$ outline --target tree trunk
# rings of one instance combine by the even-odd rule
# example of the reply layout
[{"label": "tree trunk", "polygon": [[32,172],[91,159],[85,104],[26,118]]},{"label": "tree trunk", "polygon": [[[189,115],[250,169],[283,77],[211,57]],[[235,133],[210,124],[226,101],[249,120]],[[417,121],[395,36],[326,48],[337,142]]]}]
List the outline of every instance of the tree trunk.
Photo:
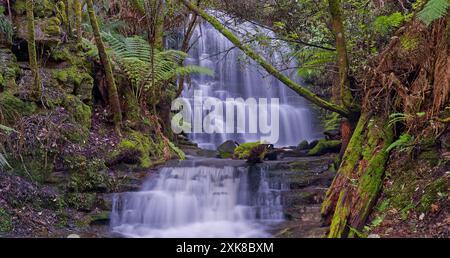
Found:
[{"label": "tree trunk", "polygon": [[337,174],[328,192],[322,207],[322,214],[325,221],[330,227],[329,237],[354,237],[357,232],[362,229],[381,189],[384,177],[385,166],[390,155],[386,150],[393,141],[393,129],[387,125],[387,118],[377,115],[370,115],[364,112],[361,116],[348,146]]},{"label": "tree trunk", "polygon": [[341,15],[341,0],[329,0],[329,11],[331,16],[331,20],[336,42],[336,48],[338,57],[340,96],[343,105],[349,110],[354,113],[358,113],[360,109],[358,104],[355,101],[352,94],[350,86],[349,71],[349,61],[347,51],[346,42],[345,31]]},{"label": "tree trunk", "polygon": [[71,39],[73,32],[72,34],[72,30],[70,18],[70,1],[68,0],[64,0],[65,9],[65,13],[67,21],[66,27],[69,39],[70,37]]},{"label": "tree trunk", "polygon": [[34,10],[34,5],[33,0],[27,0],[26,3],[27,28],[28,30],[28,45],[29,63],[32,73],[34,81],[33,84],[33,88],[30,96],[31,100],[36,101],[40,100],[41,94],[41,90],[42,84],[39,71],[37,60],[36,46],[35,39],[35,33]]},{"label": "tree trunk", "polygon": [[81,1],[83,0],[74,0],[73,7],[73,8],[75,12],[75,26],[77,43],[79,44],[82,43],[82,30],[81,26],[82,22],[82,5]]},{"label": "tree trunk", "polygon": [[228,39],[237,47],[243,51],[243,52],[260,65],[270,74],[282,82],[301,96],[310,101],[318,106],[331,111],[336,112],[346,117],[354,117],[354,114],[344,107],[334,104],[319,97],[309,90],[296,83],[286,76],[253,50],[252,48],[242,42],[229,30],[222,25],[218,20],[187,0],[179,0],[188,8],[193,12],[203,18],[207,21]]},{"label": "tree trunk", "polygon": [[94,35],[100,58],[104,68],[107,85],[109,102],[113,116],[113,121],[115,125],[117,133],[120,133],[120,128],[122,121],[122,116],[119,97],[113,74],[111,61],[108,56],[101,36],[99,27],[96,15],[94,9],[92,0],[87,0],[87,6],[90,19],[93,30]]}]

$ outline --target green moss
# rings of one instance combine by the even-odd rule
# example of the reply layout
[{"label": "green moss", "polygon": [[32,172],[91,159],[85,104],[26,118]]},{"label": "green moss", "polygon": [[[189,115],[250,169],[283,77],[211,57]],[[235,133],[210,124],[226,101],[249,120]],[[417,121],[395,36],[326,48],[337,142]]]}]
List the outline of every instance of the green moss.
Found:
[{"label": "green moss", "polygon": [[107,168],[103,160],[99,159],[88,159],[82,155],[72,155],[64,158],[64,163],[65,167],[69,170],[70,176],[67,186],[70,191],[75,192],[103,191],[107,191],[110,187],[111,183],[105,172]]},{"label": "green moss", "polygon": [[91,107],[85,104],[77,97],[69,94],[65,98],[63,103],[63,107],[71,114],[73,114],[74,121],[78,124],[85,128],[90,128],[91,126],[91,120],[92,112]]},{"label": "green moss", "polygon": [[153,165],[150,156],[159,148],[155,144],[151,138],[138,131],[133,131],[123,140],[122,140],[117,149],[117,150],[112,153],[109,158],[111,160],[116,159],[124,155],[138,155],[137,159],[139,160],[139,166],[142,168],[149,168]]},{"label": "green moss", "polygon": [[321,139],[315,147],[308,152],[308,155],[311,156],[316,156],[321,155],[332,152],[339,152],[340,148],[341,148],[342,142],[339,140],[333,140],[329,141],[324,139]]},{"label": "green moss", "polygon": [[94,193],[67,193],[65,196],[65,201],[68,205],[68,206],[77,210],[86,212],[90,211],[94,208],[96,201],[96,194]]},{"label": "green moss", "polygon": [[173,153],[174,154],[181,160],[185,160],[186,158],[186,156],[184,152],[174,144],[171,142],[169,142],[169,147],[170,145],[171,150]]},{"label": "green moss", "polygon": [[305,140],[300,143],[299,144],[297,147],[297,149],[302,150],[307,150],[309,148],[309,144],[308,141]]},{"label": "green moss", "polygon": [[246,143],[242,144],[236,148],[234,152],[233,157],[239,159],[248,159],[250,156],[252,150],[257,147],[261,145],[261,142],[249,142],[251,143]]},{"label": "green moss", "polygon": [[447,188],[449,185],[448,180],[445,176],[436,180],[429,185],[425,188],[425,192],[422,196],[419,203],[418,210],[422,212],[426,212],[426,211],[430,210],[431,204],[435,203],[438,199],[440,194],[446,192]]},{"label": "green moss", "polygon": [[16,121],[17,117],[28,116],[36,112],[37,108],[37,104],[30,102],[25,102],[18,98],[14,96],[12,92],[8,91],[0,93],[0,108],[2,111],[3,117],[4,115],[9,123],[14,124]]},{"label": "green moss", "polygon": [[423,160],[425,160],[429,162],[431,166],[435,166],[439,164],[440,159],[440,155],[439,151],[435,149],[431,149],[431,150],[424,151],[419,154],[418,159]]},{"label": "green moss", "polygon": [[0,233],[6,233],[12,231],[13,228],[12,219],[11,215],[6,211],[2,208],[0,206]]}]

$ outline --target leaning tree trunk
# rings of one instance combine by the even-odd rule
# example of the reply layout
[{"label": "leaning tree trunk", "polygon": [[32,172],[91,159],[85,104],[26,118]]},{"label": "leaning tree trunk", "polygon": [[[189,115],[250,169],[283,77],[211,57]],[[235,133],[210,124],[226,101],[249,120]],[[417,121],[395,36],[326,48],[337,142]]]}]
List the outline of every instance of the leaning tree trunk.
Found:
[{"label": "leaning tree trunk", "polygon": [[35,33],[34,10],[34,5],[33,0],[27,0],[26,3],[27,28],[28,30],[28,45],[29,63],[33,78],[34,79],[30,97],[34,101],[38,101],[41,96],[41,88],[42,84],[39,72],[39,66],[38,68],[37,58],[35,38]]},{"label": "leaning tree trunk", "polygon": [[328,192],[322,207],[322,214],[326,223],[331,223],[329,237],[353,237],[357,231],[362,229],[381,189],[383,181],[385,168],[389,155],[387,149],[393,141],[393,129],[388,125],[387,118],[381,115],[371,115],[367,113],[363,113],[360,118],[343,158],[343,160],[337,174]]},{"label": "leaning tree trunk", "polygon": [[354,113],[351,112],[345,107],[332,103],[321,98],[308,89],[295,82],[278,70],[255,51],[253,49],[243,42],[215,18],[188,0],[178,0],[193,12],[207,21],[216,29],[221,33],[237,47],[241,50],[248,56],[261,66],[270,74],[279,80],[298,94],[318,106],[327,110],[335,112],[345,117],[354,117]]},{"label": "leaning tree trunk", "polygon": [[120,128],[122,121],[122,116],[119,97],[113,74],[111,61],[107,54],[104,43],[101,36],[99,27],[92,0],[87,0],[86,2],[91,23],[101,62],[102,62],[105,72],[108,94],[109,103],[113,114],[113,121],[115,125],[116,131],[120,133]]}]

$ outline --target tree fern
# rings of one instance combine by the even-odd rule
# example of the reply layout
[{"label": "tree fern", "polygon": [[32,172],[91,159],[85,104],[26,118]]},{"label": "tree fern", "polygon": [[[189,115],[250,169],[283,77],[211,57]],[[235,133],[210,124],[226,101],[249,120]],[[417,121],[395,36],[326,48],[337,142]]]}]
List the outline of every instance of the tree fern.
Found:
[{"label": "tree fern", "polygon": [[447,14],[448,9],[450,5],[450,0],[429,0],[426,4],[424,8],[418,14],[418,18],[423,21],[426,25],[429,25],[434,21],[443,17]]},{"label": "tree fern", "polygon": [[139,99],[143,93],[156,90],[163,85],[177,77],[197,73],[206,74],[212,76],[213,72],[209,69],[197,66],[184,66],[180,65],[185,58],[189,57],[186,53],[174,50],[160,51],[153,49],[148,42],[139,36],[127,37],[123,37],[119,35],[114,35],[110,33],[104,33],[103,36],[110,46],[113,53],[114,59],[122,71],[124,72],[131,83],[135,92],[135,96]]},{"label": "tree fern", "polygon": [[302,65],[298,70],[298,75],[306,78],[318,72],[320,68],[327,64],[336,61],[336,52],[333,51],[319,50],[315,48],[305,48],[295,54]]},{"label": "tree fern", "polygon": [[378,16],[373,23],[375,31],[383,35],[385,35],[391,31],[393,29],[399,26],[404,20],[404,16],[399,12],[395,12],[388,16]]}]

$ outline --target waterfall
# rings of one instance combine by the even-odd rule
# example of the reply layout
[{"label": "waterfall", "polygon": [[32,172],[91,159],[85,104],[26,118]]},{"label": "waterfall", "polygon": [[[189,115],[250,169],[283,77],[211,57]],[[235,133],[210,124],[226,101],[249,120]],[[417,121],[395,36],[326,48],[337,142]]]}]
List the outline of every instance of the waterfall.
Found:
[{"label": "waterfall", "polygon": [[[303,140],[312,140],[314,136],[312,115],[305,102],[299,95],[276,79],[266,73],[253,61],[244,60],[245,55],[220,33],[208,23],[202,23],[195,31],[192,38],[193,47],[189,53],[190,57],[186,63],[198,65],[210,68],[216,73],[213,78],[203,75],[192,76],[192,80],[185,85],[183,95],[193,106],[194,92],[200,90],[205,98],[210,97],[218,98],[221,102],[226,102],[227,98],[241,98],[245,99],[252,97],[257,99],[262,98],[278,98],[280,103],[279,139],[275,146],[295,146]],[[238,133],[218,133],[214,134],[200,133],[189,134],[190,138],[202,148],[207,149],[214,149],[227,140],[234,140],[240,142],[258,141],[263,134],[259,133]],[[250,23],[244,23],[232,28],[243,33],[249,32],[253,34],[257,31],[270,37],[274,36],[272,32]],[[265,58],[274,63],[279,63],[281,59],[281,52],[288,53],[288,47],[279,42],[281,48]],[[291,71],[288,76],[299,82],[302,80]],[[224,117],[216,117],[218,125],[225,124]],[[295,61],[290,61],[290,66],[295,66]]]},{"label": "waterfall", "polygon": [[149,178],[140,192],[116,194],[113,199],[113,211],[111,217],[112,231],[127,237],[234,237],[270,237],[264,228],[282,220],[283,216],[281,201],[281,194],[283,187],[282,183],[270,182],[267,178],[267,169],[258,167],[246,168],[193,166],[163,168],[157,177]]}]

